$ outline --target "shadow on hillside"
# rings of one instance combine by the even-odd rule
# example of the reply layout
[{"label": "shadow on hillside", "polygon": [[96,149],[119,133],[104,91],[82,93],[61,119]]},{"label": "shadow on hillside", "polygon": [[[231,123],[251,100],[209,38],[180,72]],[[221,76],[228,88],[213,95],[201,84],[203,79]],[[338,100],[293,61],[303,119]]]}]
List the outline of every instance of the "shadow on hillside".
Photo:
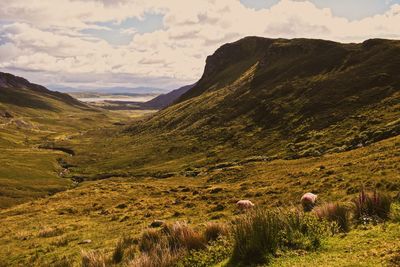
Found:
[{"label": "shadow on hillside", "polygon": [[5,88],[1,88],[0,101],[1,103],[14,105],[16,106],[28,108],[42,109],[56,112],[58,109],[46,102],[37,97],[22,91],[16,90],[12,90]]}]

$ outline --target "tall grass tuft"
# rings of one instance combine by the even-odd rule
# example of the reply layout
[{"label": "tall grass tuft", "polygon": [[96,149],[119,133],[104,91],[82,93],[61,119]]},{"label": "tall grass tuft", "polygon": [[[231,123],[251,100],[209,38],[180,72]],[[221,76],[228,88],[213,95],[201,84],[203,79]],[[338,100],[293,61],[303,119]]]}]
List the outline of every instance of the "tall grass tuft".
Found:
[{"label": "tall grass tuft", "polygon": [[163,234],[165,235],[171,250],[177,250],[181,249],[192,250],[203,249],[207,246],[205,240],[201,234],[195,231],[184,222],[176,222],[173,224],[165,224],[162,229]]},{"label": "tall grass tuft", "polygon": [[230,262],[233,266],[234,264],[253,265],[268,262],[270,256],[276,253],[279,243],[279,232],[281,228],[281,222],[278,218],[277,214],[272,212],[260,209],[257,209],[244,215],[233,227],[232,232],[233,230],[234,246]]},{"label": "tall grass tuft", "polygon": [[82,251],[81,256],[81,266],[84,267],[105,267],[107,266],[107,262],[106,257],[103,253],[99,252],[91,251]]},{"label": "tall grass tuft", "polygon": [[116,247],[115,247],[112,255],[112,259],[113,263],[119,263],[123,261],[124,255],[125,244],[124,244],[123,240],[119,240],[117,243]]},{"label": "tall grass tuft", "polygon": [[139,248],[142,253],[131,261],[131,266],[157,267],[170,266],[177,262],[178,258],[190,251],[195,250],[205,249],[207,243],[203,235],[193,229],[183,222],[176,222],[173,224],[164,224],[161,229],[149,229],[143,233],[139,243]]},{"label": "tall grass tuft", "polygon": [[350,221],[350,208],[347,206],[343,204],[337,203],[327,203],[320,206],[317,206],[314,210],[314,212],[319,219],[323,219],[328,221],[331,222],[335,222],[337,225],[340,231],[344,232],[348,232],[350,229],[351,222]]},{"label": "tall grass tuft", "polygon": [[229,264],[232,266],[250,266],[268,263],[270,259],[275,255],[278,249],[284,250],[289,249],[316,250],[321,244],[322,239],[329,231],[329,224],[319,221],[317,217],[310,214],[305,214],[299,211],[286,211],[280,210],[272,211],[257,209],[242,216],[233,227],[232,232],[234,242],[233,249]]},{"label": "tall grass tuft", "polygon": [[163,237],[163,233],[157,229],[149,229],[143,232],[139,242],[139,247],[140,251],[144,252],[148,252],[152,250],[155,245],[162,241]]},{"label": "tall grass tuft", "polygon": [[167,267],[174,266],[178,260],[182,257],[183,253],[181,250],[173,250],[173,252],[165,241],[163,241],[152,247],[150,251],[142,253],[141,255],[133,259],[128,266],[131,267]]},{"label": "tall grass tuft", "polygon": [[376,191],[372,192],[366,192],[363,188],[357,198],[353,200],[355,207],[354,214],[357,221],[361,223],[365,223],[371,220],[388,220],[390,216],[390,212],[392,201],[388,195],[382,194]]},{"label": "tall grass tuft", "polygon": [[226,224],[220,223],[215,223],[211,222],[207,224],[203,234],[204,238],[207,242],[215,241],[216,240],[220,237],[222,236],[226,236],[229,232],[228,226]]}]

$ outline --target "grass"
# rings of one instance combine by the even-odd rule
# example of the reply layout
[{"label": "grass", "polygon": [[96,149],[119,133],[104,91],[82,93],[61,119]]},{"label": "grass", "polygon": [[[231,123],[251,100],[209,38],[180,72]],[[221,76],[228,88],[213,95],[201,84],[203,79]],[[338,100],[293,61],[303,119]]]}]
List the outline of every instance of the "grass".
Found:
[{"label": "grass", "polygon": [[[208,169],[200,169],[202,173],[195,177],[186,177],[184,172],[162,179],[148,177],[124,178],[112,178],[104,180],[83,182],[76,188],[58,193],[52,196],[0,211],[0,218],[3,226],[0,230],[0,259],[9,265],[22,265],[28,262],[44,265],[49,264],[64,256],[75,262],[80,261],[80,250],[103,250],[110,258],[120,237],[128,235],[138,238],[145,227],[155,220],[172,221],[187,221],[200,227],[207,221],[227,221],[237,213],[236,202],[241,199],[249,199],[258,207],[290,207],[294,204],[300,204],[300,198],[305,192],[316,190],[321,201],[349,201],[356,197],[362,184],[369,188],[374,188],[379,182],[380,188],[395,196],[398,191],[390,191],[398,182],[398,162],[396,156],[398,136],[370,146],[338,154],[309,159],[262,161],[254,161],[244,164],[232,164],[226,167]],[[38,232],[45,228],[63,228],[63,235],[45,238],[38,237]],[[61,238],[67,238],[69,246],[57,246],[56,241]],[[372,178],[370,172],[380,173],[383,169],[386,173]],[[93,240],[87,244],[77,244],[86,239]],[[223,206],[222,210],[213,209],[219,204]],[[122,203],[126,204],[125,208],[115,208]]]},{"label": "grass", "polygon": [[233,228],[234,244],[230,265],[235,266],[251,266],[269,261],[271,256],[275,255],[279,245],[279,234],[281,227],[281,221],[276,214],[262,210],[257,210],[253,213],[250,213],[237,222]]},{"label": "grass", "polygon": [[350,215],[350,207],[347,205],[339,203],[325,203],[315,208],[314,211],[317,217],[331,222],[335,222],[341,231],[346,232],[348,232],[350,229],[351,220]]},{"label": "grass", "polygon": [[5,208],[31,200],[50,195],[70,188],[74,185],[70,179],[66,179],[59,174],[66,169],[59,164],[59,158],[71,157],[61,151],[39,149],[46,144],[79,138],[83,132],[106,126],[111,127],[113,122],[129,119],[127,115],[103,111],[83,106],[75,106],[61,101],[46,94],[33,93],[26,89],[17,89],[21,94],[21,101],[33,97],[38,98],[41,103],[45,103],[50,108],[44,108],[40,106],[36,106],[34,101],[26,104],[33,105],[28,107],[22,103],[16,105],[12,100],[16,97],[10,92],[10,102],[0,102],[0,111],[5,110],[12,114],[11,118],[0,118],[0,159],[2,163],[0,167],[0,208]]},{"label": "grass", "polygon": [[228,235],[230,228],[225,224],[221,223],[209,222],[208,224],[207,222],[204,232],[204,238],[208,243],[211,242],[215,241],[219,238]]},{"label": "grass", "polygon": [[373,226],[371,225],[364,229],[354,229],[344,236],[340,235],[328,238],[324,242],[323,248],[315,252],[300,253],[298,252],[290,252],[274,259],[270,266],[308,266],[311,264],[315,266],[327,266],[331,267],[338,266],[397,266],[392,262],[399,253],[400,247],[397,241],[400,236],[399,225],[394,223],[388,223],[390,224]]}]

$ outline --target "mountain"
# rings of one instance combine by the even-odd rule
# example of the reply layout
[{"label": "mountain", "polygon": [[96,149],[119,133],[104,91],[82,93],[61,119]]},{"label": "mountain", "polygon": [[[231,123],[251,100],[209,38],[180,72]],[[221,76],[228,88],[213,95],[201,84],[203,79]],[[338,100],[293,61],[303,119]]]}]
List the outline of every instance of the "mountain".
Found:
[{"label": "mountain", "polygon": [[81,108],[87,108],[87,106],[81,102],[66,94],[49,90],[43,86],[31,83],[25,79],[8,73],[0,72],[0,104],[10,104],[15,106],[45,109],[57,109],[49,103],[55,101],[64,103],[65,104]]},{"label": "mountain", "polygon": [[181,96],[175,104],[132,126],[129,131],[136,134],[144,134],[148,132],[173,133],[194,137],[209,149],[222,146],[221,157],[226,157],[226,149],[232,152],[227,154],[258,154],[289,158],[294,158],[348,150],[369,144],[399,134],[400,130],[400,71],[400,41],[376,39],[368,40],[360,44],[343,44],[330,41],[307,39],[272,39],[256,37],[247,37],[236,42],[224,45],[207,58],[204,74],[194,87]]},{"label": "mountain", "polygon": [[[72,159],[73,164],[79,165],[78,174],[91,179],[105,176],[148,175],[157,176],[222,164],[230,164],[254,159],[265,160],[281,159],[286,160],[310,157],[316,157],[353,150],[399,135],[400,125],[400,41],[377,39],[368,40],[358,44],[344,44],[330,41],[310,39],[272,39],[257,37],[247,37],[236,42],[223,45],[212,55],[207,58],[203,75],[195,85],[171,105],[153,114],[137,119],[122,131],[87,137],[96,140],[110,135],[110,141],[106,143],[75,146],[78,155]],[[88,149],[92,152],[90,157],[85,154]],[[93,156],[100,160],[93,161]]]},{"label": "mountain", "polygon": [[194,87],[194,83],[193,85],[188,85],[174,90],[168,93],[164,94],[162,94],[148,101],[141,104],[140,105],[141,108],[158,109],[162,109],[172,104],[173,103],[189,90]]},{"label": "mountain", "polygon": [[84,92],[90,93],[115,94],[159,94],[164,93],[168,90],[159,88],[151,87],[123,87],[119,86],[113,87],[104,87],[100,88],[90,87],[77,88],[57,85],[50,85],[52,86],[48,86],[53,90],[55,90],[66,93],[86,93]]}]

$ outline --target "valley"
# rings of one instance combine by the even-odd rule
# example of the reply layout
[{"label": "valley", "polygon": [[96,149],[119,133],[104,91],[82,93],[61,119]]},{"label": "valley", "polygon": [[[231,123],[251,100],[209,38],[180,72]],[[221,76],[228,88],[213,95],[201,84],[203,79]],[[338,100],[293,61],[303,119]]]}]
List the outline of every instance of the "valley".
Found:
[{"label": "valley", "polygon": [[[0,219],[0,266],[126,266],[132,260],[146,254],[141,246],[144,231],[152,231],[151,224],[155,221],[170,222],[186,222],[197,231],[203,231],[210,222],[234,226],[246,215],[237,210],[236,201],[243,199],[251,200],[259,210],[298,210],[300,198],[306,192],[318,193],[319,203],[353,203],[362,189],[381,192],[393,200],[390,217],[383,223],[379,220],[371,224],[353,223],[349,233],[332,233],[321,239],[318,249],[282,247],[263,263],[275,266],[305,266],[311,262],[319,266],[364,266],[395,265],[399,263],[400,169],[400,41],[374,39],[358,44],[345,44],[313,39],[272,39],[257,37],[247,37],[236,42],[224,45],[207,58],[204,73],[197,83],[180,89],[139,108],[112,108],[80,102],[71,96],[51,91],[10,74],[0,73]],[[231,236],[209,244],[199,252],[185,251],[179,260],[195,261],[196,255],[200,258],[194,266],[242,266],[230,264],[233,242]],[[115,261],[114,254],[121,239],[129,243],[121,259]],[[84,253],[99,253],[88,265],[84,265]],[[217,257],[211,263],[205,262],[215,252]],[[218,242],[228,242],[221,248]]]}]

